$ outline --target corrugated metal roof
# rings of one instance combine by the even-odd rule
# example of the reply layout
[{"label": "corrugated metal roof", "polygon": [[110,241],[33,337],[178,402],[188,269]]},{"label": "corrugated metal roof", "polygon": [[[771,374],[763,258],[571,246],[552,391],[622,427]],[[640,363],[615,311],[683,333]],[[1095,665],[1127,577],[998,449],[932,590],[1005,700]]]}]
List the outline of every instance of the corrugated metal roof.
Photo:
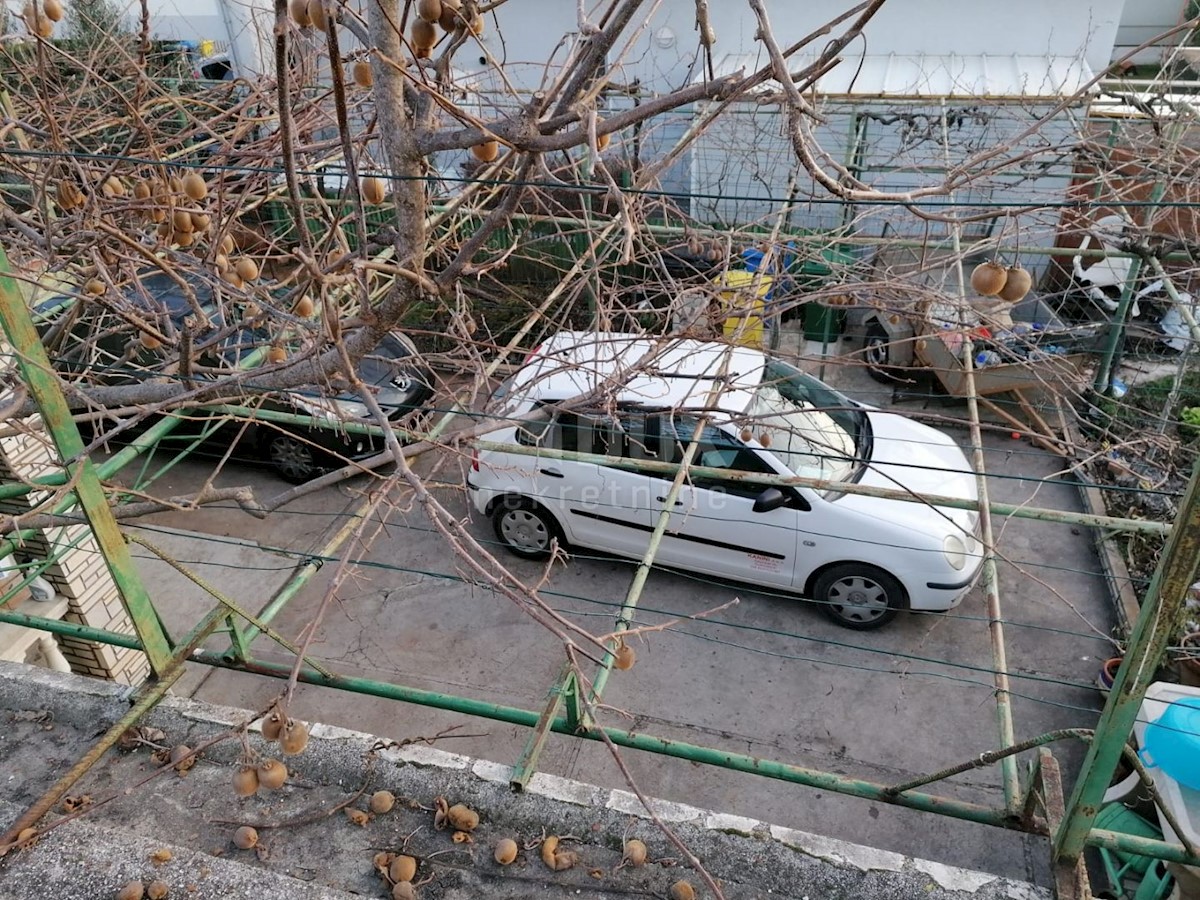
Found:
[{"label": "corrugated metal roof", "polygon": [[[906,98],[1060,98],[1077,93],[1093,78],[1093,71],[1081,57],[1014,55],[894,54],[849,56],[816,82],[817,93],[824,96]],[[749,73],[764,63],[760,54],[728,54],[714,66],[716,75],[730,74],[742,69]],[[814,62],[816,54],[794,56],[790,62],[791,71],[798,72]],[[771,90],[778,86],[770,82],[762,89]]]}]

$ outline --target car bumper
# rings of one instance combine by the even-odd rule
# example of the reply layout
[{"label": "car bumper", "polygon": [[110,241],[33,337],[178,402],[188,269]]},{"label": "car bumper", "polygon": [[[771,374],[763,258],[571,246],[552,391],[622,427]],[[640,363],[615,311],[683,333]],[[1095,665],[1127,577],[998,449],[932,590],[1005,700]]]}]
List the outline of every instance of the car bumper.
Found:
[{"label": "car bumper", "polygon": [[957,607],[978,582],[983,570],[982,559],[973,572],[967,578],[950,581],[926,581],[924,588],[925,601],[919,607],[915,603],[913,608],[920,608],[930,610],[948,610]]},{"label": "car bumper", "polygon": [[471,504],[480,515],[485,515],[489,505],[494,495],[494,491],[483,488],[472,482],[469,474],[466,480],[466,486],[468,490],[468,497]]}]

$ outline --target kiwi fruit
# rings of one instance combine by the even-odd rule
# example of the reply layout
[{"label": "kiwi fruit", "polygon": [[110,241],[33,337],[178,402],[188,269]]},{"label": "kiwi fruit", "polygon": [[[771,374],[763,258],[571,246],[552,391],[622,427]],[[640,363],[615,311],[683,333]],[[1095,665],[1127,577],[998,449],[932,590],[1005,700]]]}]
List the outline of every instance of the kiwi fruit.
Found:
[{"label": "kiwi fruit", "polygon": [[451,826],[459,831],[470,832],[477,828],[479,823],[479,814],[463,804],[456,804],[447,810],[447,818]]},{"label": "kiwi fruit", "polygon": [[305,723],[294,719],[288,719],[279,738],[281,748],[286,755],[296,755],[302,752],[308,744],[309,732]]},{"label": "kiwi fruit", "polygon": [[499,154],[499,143],[495,139],[471,146],[471,151],[474,158],[482,162],[491,162],[498,158]]},{"label": "kiwi fruit", "polygon": [[352,66],[352,76],[353,80],[359,87],[366,88],[371,88],[373,84],[373,75],[369,61],[365,60],[356,60]]},{"label": "kiwi fruit", "polygon": [[308,18],[310,19],[312,27],[320,31],[326,31],[328,24],[328,20],[325,8],[322,0],[308,0],[307,9]]},{"label": "kiwi fruit", "polygon": [[412,881],[417,869],[417,863],[414,857],[406,855],[398,855],[391,862],[389,866],[389,876],[393,882]]},{"label": "kiwi fruit", "polygon": [[648,854],[646,845],[640,839],[630,839],[625,842],[623,852],[623,860],[633,867],[639,867],[645,864]]},{"label": "kiwi fruit", "polygon": [[282,787],[288,776],[288,771],[285,765],[277,759],[269,758],[259,764],[257,772],[258,780],[262,787],[272,790],[276,790]]},{"label": "kiwi fruit", "polygon": [[395,807],[395,797],[391,792],[384,790],[374,792],[369,801],[369,807],[372,813],[378,815],[390,812]]},{"label": "kiwi fruit", "polygon": [[634,665],[636,661],[636,654],[634,650],[623,642],[621,642],[614,651],[613,667],[623,671],[631,669]]},{"label": "kiwi fruit", "polygon": [[256,793],[260,783],[257,771],[253,766],[248,765],[240,767],[233,777],[234,792],[240,797],[250,796]]},{"label": "kiwi fruit", "polygon": [[386,196],[386,187],[382,179],[374,177],[369,177],[361,180],[361,190],[363,198],[369,203],[374,204],[379,204],[383,202]]},{"label": "kiwi fruit", "polygon": [[242,280],[247,282],[252,281],[258,278],[259,272],[258,266],[253,260],[246,257],[240,257],[235,263],[234,268],[237,274]]},{"label": "kiwi fruit", "polygon": [[305,28],[312,26],[312,20],[308,11],[308,0],[290,0],[289,7],[289,11],[293,20],[298,27]]},{"label": "kiwi fruit", "polygon": [[188,172],[181,180],[184,193],[194,201],[199,201],[203,199],[207,196],[208,190],[206,183],[202,176],[195,172]]},{"label": "kiwi fruit", "polygon": [[509,838],[504,838],[496,843],[493,854],[494,859],[499,865],[506,866],[514,862],[518,854],[518,848],[516,842]]},{"label": "kiwi fruit", "polygon": [[431,23],[421,18],[416,18],[411,25],[411,43],[416,50],[428,50],[433,48],[437,42],[437,31]]},{"label": "kiwi fruit", "polygon": [[263,719],[261,729],[263,737],[268,741],[274,741],[278,740],[284,726],[286,718],[277,708],[273,708]]}]

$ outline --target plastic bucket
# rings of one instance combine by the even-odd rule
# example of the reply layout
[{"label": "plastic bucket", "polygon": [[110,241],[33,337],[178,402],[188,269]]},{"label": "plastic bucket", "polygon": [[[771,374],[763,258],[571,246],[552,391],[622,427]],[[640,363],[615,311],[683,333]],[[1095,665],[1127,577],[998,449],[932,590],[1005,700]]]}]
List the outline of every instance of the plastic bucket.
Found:
[{"label": "plastic bucket", "polygon": [[1200,697],[1184,697],[1172,702],[1161,716],[1148,726],[1143,737],[1142,759],[1146,765],[1158,767],[1167,775],[1183,786],[1200,791]]}]

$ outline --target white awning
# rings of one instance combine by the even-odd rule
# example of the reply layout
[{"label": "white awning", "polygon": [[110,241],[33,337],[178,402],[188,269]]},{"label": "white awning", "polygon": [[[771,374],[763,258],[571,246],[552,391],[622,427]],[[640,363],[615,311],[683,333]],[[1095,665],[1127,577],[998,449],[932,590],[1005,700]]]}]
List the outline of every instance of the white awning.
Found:
[{"label": "white awning", "polygon": [[[1082,57],[1007,55],[915,55],[895,54],[859,56],[846,52],[841,62],[817,81],[816,92],[824,97],[931,99],[946,98],[1009,99],[1063,98],[1077,93],[1094,78],[1093,72]],[[765,57],[760,54],[728,54],[713,66],[717,77],[742,70],[748,73],[764,65]],[[802,71],[816,60],[817,53],[793,56],[788,64],[793,73]],[[778,89],[776,82],[768,82],[759,90],[770,91]]]}]

